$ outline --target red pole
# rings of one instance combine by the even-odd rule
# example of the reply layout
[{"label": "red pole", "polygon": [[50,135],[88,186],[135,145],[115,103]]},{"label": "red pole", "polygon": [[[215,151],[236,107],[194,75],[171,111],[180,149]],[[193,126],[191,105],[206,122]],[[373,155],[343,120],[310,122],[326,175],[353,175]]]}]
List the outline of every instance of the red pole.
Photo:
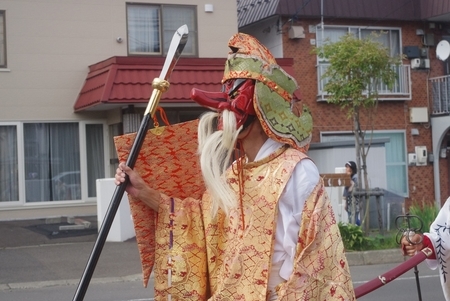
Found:
[{"label": "red pole", "polygon": [[357,299],[381,287],[390,282],[414,267],[432,255],[433,251],[429,248],[425,248],[409,259],[391,270],[355,288],[355,295]]}]

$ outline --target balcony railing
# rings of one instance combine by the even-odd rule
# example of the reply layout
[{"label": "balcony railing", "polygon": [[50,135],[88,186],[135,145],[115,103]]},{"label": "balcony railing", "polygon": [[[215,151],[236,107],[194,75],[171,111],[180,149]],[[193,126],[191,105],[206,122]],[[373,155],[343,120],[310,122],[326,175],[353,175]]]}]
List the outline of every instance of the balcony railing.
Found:
[{"label": "balcony railing", "polygon": [[[396,73],[397,77],[391,89],[387,85],[380,83],[377,90],[378,92],[379,100],[411,100],[411,80],[410,65],[393,65],[392,68]],[[322,101],[326,100],[328,93],[323,89],[329,80],[328,78],[322,79],[322,76],[330,65],[331,64],[321,63],[317,66],[318,84],[318,101]]]},{"label": "balcony railing", "polygon": [[450,113],[450,75],[445,76],[437,77],[430,79],[432,92],[432,114],[446,114]]}]

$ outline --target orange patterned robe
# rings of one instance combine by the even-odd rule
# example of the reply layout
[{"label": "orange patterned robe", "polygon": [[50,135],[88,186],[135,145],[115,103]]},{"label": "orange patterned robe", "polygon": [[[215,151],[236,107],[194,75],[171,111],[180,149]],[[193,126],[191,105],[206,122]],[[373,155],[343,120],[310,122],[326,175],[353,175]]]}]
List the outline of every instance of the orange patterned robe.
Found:
[{"label": "orange patterned robe", "polygon": [[[266,300],[268,275],[271,269],[271,255],[274,243],[278,200],[296,165],[301,160],[307,158],[304,154],[292,148],[284,147],[267,158],[261,161],[243,164],[242,172],[243,186],[239,191],[239,176],[232,171],[237,169],[236,164],[228,172],[228,179],[236,193],[242,195],[241,207],[230,212],[229,218],[220,212],[214,219],[210,214],[210,198],[207,192],[201,200],[190,198],[182,200],[163,196],[156,223],[155,274],[155,296],[156,300],[176,300]],[[292,274],[288,280],[279,286],[278,300],[355,300],[350,274],[340,235],[330,203],[321,181],[305,202]]]}]

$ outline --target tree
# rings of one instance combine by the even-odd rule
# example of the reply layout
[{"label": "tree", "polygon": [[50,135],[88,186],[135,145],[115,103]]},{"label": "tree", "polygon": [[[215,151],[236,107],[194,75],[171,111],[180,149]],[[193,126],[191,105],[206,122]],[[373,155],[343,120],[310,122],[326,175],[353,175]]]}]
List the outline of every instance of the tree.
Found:
[{"label": "tree", "polygon": [[[347,111],[347,117],[352,120],[355,139],[356,153],[356,161],[358,169],[358,191],[365,191],[364,195],[361,195],[365,210],[362,219],[362,223],[368,231],[368,222],[370,187],[369,188],[366,160],[370,147],[373,130],[373,122],[369,122],[366,129],[362,128],[360,120],[362,112],[367,112],[370,120],[378,101],[378,89],[381,84],[387,85],[390,90],[397,79],[396,67],[400,64],[402,57],[390,57],[389,50],[376,40],[384,33],[372,33],[368,38],[359,39],[352,34],[343,35],[338,42],[332,43],[326,42],[320,47],[316,47],[314,51],[321,59],[325,59],[329,65],[322,77],[326,82],[324,90],[328,95],[327,102],[338,105],[342,109]],[[380,232],[382,230],[381,208],[377,202]],[[366,147],[366,135],[367,128],[371,129],[369,142]],[[364,175],[364,187],[361,180]]]}]

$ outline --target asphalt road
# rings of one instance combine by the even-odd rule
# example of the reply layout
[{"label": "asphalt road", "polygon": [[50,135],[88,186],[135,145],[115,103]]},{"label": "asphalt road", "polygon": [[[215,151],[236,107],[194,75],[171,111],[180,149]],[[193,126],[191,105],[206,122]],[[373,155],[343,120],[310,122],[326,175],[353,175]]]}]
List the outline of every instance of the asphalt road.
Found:
[{"label": "asphalt road", "polygon": [[[391,282],[358,299],[358,301],[377,301],[381,300],[404,301],[413,301],[420,300],[417,288],[414,270],[412,269]],[[425,301],[430,300],[445,300],[443,294],[437,270],[430,270],[425,263],[421,263],[418,267],[419,283],[421,294],[421,300]],[[354,286],[355,288],[395,267],[398,264],[379,264],[377,265],[351,266],[350,269]]]},{"label": "asphalt road", "polygon": [[[7,301],[71,301],[82,301],[73,299],[96,238],[95,234],[54,238],[39,234],[29,229],[38,221],[13,221],[9,222],[0,222],[0,232],[2,236],[0,243],[0,301]],[[132,239],[126,242],[106,242],[83,301],[148,301],[153,299],[153,287],[150,283],[148,288],[144,288],[142,284],[140,261],[136,241]],[[350,268],[355,287],[360,285],[388,271],[404,260],[399,250],[389,250],[382,252],[367,252],[348,254],[351,263]],[[359,299],[364,301],[387,300],[419,300],[414,272],[410,271],[377,290]],[[444,300],[437,271],[430,270],[423,262],[419,267],[420,283],[422,300]]]},{"label": "asphalt road", "polygon": [[[144,289],[139,274],[134,277],[116,277],[94,278],[89,287],[85,296],[84,301],[149,301],[153,300],[153,285],[151,280],[148,287]],[[26,288],[21,288],[18,283],[15,288],[7,290],[0,290],[0,300],[5,301],[55,301],[72,300],[77,288],[78,280],[73,278],[73,280],[59,283],[55,282],[50,286],[43,286],[37,283],[34,289],[29,283]],[[393,281],[370,293],[358,299],[358,301],[377,301],[382,300],[405,301],[412,301],[419,300],[414,272],[411,270]],[[421,264],[418,268],[420,277],[420,284],[422,300],[444,300],[437,272],[429,269],[425,264]],[[380,264],[376,265],[352,266],[351,269],[354,285],[356,287],[376,277],[393,268],[397,264]]]}]

